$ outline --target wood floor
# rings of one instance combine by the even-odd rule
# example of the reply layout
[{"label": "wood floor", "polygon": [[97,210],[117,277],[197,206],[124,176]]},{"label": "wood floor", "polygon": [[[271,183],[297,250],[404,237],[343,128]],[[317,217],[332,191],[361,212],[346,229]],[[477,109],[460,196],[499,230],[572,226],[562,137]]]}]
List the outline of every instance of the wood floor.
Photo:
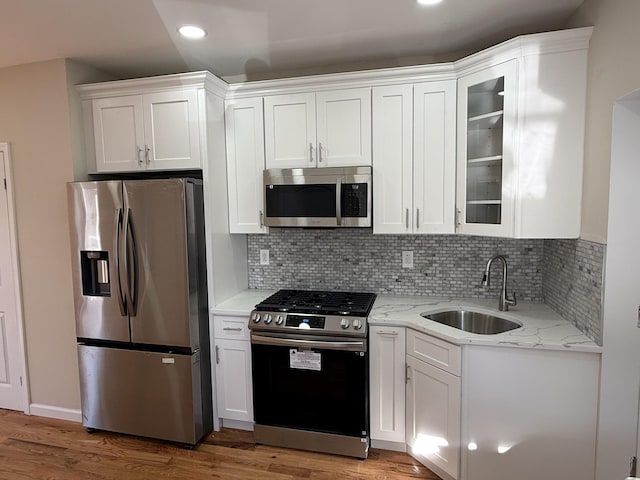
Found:
[{"label": "wood floor", "polygon": [[273,480],[312,479],[357,479],[394,480],[414,478],[435,480],[439,478],[408,455],[372,449],[367,460],[363,460],[256,445],[252,441],[252,433],[228,429],[213,433],[193,450],[184,449],[171,443],[103,432],[88,434],[80,424],[26,415],[17,412],[0,410],[0,479],[15,480],[31,479],[48,480],[104,479],[123,480],[174,479],[194,480],[199,479],[250,479]]}]

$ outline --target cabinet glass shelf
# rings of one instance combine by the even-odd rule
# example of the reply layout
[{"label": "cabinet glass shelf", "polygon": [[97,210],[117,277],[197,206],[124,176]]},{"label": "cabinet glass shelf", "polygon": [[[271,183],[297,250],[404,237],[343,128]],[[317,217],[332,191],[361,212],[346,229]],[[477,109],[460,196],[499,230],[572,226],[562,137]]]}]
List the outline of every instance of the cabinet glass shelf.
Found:
[{"label": "cabinet glass shelf", "polygon": [[503,139],[504,97],[504,77],[499,77],[470,86],[467,91],[467,161],[466,184],[466,223],[501,224]]}]

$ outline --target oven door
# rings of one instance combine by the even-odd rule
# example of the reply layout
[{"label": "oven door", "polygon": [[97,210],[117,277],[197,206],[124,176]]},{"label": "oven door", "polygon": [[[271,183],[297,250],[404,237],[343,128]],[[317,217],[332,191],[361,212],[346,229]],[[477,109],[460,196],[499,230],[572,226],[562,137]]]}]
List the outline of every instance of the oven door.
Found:
[{"label": "oven door", "polygon": [[256,424],[364,438],[368,437],[368,357],[365,338],[356,339],[335,337],[323,338],[308,335],[272,336],[267,333],[252,333],[252,348],[254,412]]}]

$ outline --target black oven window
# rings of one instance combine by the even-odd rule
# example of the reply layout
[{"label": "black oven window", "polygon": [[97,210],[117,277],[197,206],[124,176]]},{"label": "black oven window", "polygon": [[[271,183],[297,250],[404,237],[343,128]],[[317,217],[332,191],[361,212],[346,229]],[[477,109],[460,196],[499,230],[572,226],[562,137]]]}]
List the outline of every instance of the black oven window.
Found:
[{"label": "black oven window", "polygon": [[312,217],[319,218],[326,217],[330,218],[336,216],[336,184],[322,184],[312,185],[309,184],[305,185],[266,185],[266,210],[270,217]]}]

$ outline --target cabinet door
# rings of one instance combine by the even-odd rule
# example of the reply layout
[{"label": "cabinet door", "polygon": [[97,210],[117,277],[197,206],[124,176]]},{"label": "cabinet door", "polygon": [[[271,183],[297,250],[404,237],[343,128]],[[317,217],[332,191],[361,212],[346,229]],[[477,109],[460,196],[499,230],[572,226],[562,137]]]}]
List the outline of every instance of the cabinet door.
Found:
[{"label": "cabinet door", "polygon": [[268,96],[264,98],[265,120],[265,146],[266,168],[294,168],[315,167],[317,158],[316,143],[316,123],[315,94],[311,93],[304,94]]},{"label": "cabinet door", "polygon": [[144,141],[142,97],[138,95],[97,99],[92,101],[96,155],[96,171],[101,172],[128,171],[147,168],[144,162]]},{"label": "cabinet door", "polygon": [[225,419],[253,422],[253,405],[251,371],[251,343],[247,341],[216,339],[215,356],[216,364],[218,416]]},{"label": "cabinet door", "polygon": [[405,443],[405,329],[396,327],[370,326],[370,417],[371,439]]},{"label": "cabinet door", "polygon": [[501,236],[514,236],[514,211],[517,183],[515,140],[517,93],[517,59],[507,62],[461,78],[458,82],[458,196],[457,201],[458,231],[462,233]]},{"label": "cabinet door", "polygon": [[371,165],[371,88],[362,88],[321,92],[316,94],[317,118],[317,146],[318,150],[317,163],[319,167],[328,166],[346,166]]},{"label": "cabinet door", "polygon": [[459,466],[460,432],[460,405],[461,399],[460,378],[407,355],[408,378],[406,392],[407,397],[406,410],[406,441],[412,455],[421,460],[437,474],[446,478],[458,479]]},{"label": "cabinet door", "polygon": [[227,150],[227,167],[230,233],[266,233],[267,229],[263,224],[264,199],[263,190],[263,171],[265,167],[264,148],[264,130],[262,97],[227,101],[225,111],[226,144]]},{"label": "cabinet door", "polygon": [[456,87],[455,80],[423,83],[414,85],[414,127],[413,131],[414,147],[414,171],[413,178],[415,233],[455,233],[455,152]]},{"label": "cabinet door", "polygon": [[374,87],[373,92],[373,223],[374,233],[413,233],[413,206],[412,202],[413,156],[412,148],[413,130],[413,85],[399,85],[395,86]]},{"label": "cabinet door", "polygon": [[149,94],[143,96],[145,139],[145,158],[148,168],[156,170],[201,168],[200,141],[199,129],[197,88]]}]

